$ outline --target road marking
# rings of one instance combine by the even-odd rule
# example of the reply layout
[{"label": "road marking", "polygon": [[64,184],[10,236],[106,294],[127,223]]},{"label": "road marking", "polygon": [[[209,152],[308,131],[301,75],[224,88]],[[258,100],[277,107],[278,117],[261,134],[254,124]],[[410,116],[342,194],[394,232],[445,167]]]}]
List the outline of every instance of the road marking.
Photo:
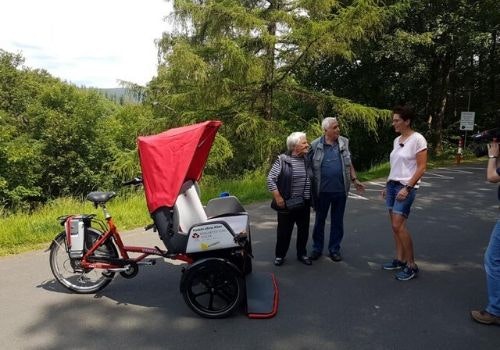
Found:
[{"label": "road marking", "polygon": [[463,169],[478,170],[485,171],[486,169],[486,167],[482,168],[470,167],[464,167]]},{"label": "road marking", "polygon": [[470,174],[474,174],[474,172],[464,170],[456,169],[437,168],[436,168],[435,170],[437,170],[441,172],[448,173],[457,173]]},{"label": "road marking", "polygon": [[435,173],[425,173],[424,177],[427,178],[435,178],[450,179],[454,179],[455,177],[443,175]]},{"label": "road marking", "polygon": [[385,187],[386,186],[386,182],[367,182],[370,184],[382,187]]},{"label": "road marking", "polygon": [[348,196],[349,198],[360,199],[365,200],[369,200],[369,199],[360,195],[350,192],[349,191],[349,196]]},{"label": "road marking", "polygon": [[[435,168],[431,171],[425,173],[419,185],[421,187],[432,187],[431,183],[427,181],[423,181],[423,179],[439,179],[446,180],[455,179],[455,176],[445,175],[446,174],[475,174],[476,172],[470,170],[477,170],[484,171],[486,168],[468,167],[463,167],[459,169],[453,169],[445,168],[439,167],[441,168]],[[366,184],[368,185],[372,185],[379,188],[365,188],[365,192],[380,192],[380,188],[384,188],[386,185],[386,181],[367,181]],[[373,199],[375,198],[369,198],[350,192],[349,193],[348,198],[367,200]]]}]

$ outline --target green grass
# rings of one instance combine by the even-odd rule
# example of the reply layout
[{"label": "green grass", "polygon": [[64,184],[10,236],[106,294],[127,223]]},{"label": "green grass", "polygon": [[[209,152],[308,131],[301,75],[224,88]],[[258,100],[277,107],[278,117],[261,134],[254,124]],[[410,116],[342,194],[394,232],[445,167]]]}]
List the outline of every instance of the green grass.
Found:
[{"label": "green grass", "polygon": [[[102,214],[100,210],[95,209],[89,201],[83,202],[69,198],[60,198],[41,208],[30,214],[22,213],[18,213],[5,217],[0,218],[0,256],[8,255],[39,248],[47,247],[49,243],[63,228],[57,220],[57,217],[68,214],[85,213],[96,213],[102,219]],[[109,203],[108,208],[115,220],[119,225],[121,230],[134,228],[150,221],[147,211],[143,195],[136,194],[113,200]]]},{"label": "green grass", "polygon": [[363,172],[357,172],[357,176],[360,181],[362,182],[385,177],[389,174],[390,167],[388,161],[387,163],[383,163],[378,165],[373,166],[370,170]]},{"label": "green grass", "polygon": [[236,196],[243,204],[246,204],[271,198],[266,186],[266,179],[267,175],[262,171],[257,171],[255,172],[245,174],[241,179],[227,180],[202,179],[201,186],[202,202],[205,203],[211,198],[218,197],[221,192],[228,192],[232,195]]},{"label": "green grass", "polygon": [[[102,219],[102,213],[100,209],[95,209],[90,202],[66,198],[61,198],[29,214],[23,213],[18,213],[0,218],[0,257],[49,246],[50,241],[63,229],[56,219],[60,215],[79,213],[95,213]],[[221,181],[207,176],[200,182],[202,201],[205,205],[210,198],[218,197],[221,192],[227,192],[238,197],[243,204],[266,200],[270,200],[271,196],[266,187],[266,175],[264,171],[258,171],[253,173],[249,173],[238,179]],[[137,192],[119,196],[110,201],[108,207],[120,231],[144,226],[152,222],[148,212],[143,192],[139,189]],[[389,174],[389,164],[385,163],[373,167],[368,171],[358,173],[358,178],[362,181],[384,178]],[[449,166],[455,163],[454,159],[440,159],[428,161],[428,169],[443,166]],[[479,159],[472,158],[467,160],[463,160],[462,163],[477,162]]]}]

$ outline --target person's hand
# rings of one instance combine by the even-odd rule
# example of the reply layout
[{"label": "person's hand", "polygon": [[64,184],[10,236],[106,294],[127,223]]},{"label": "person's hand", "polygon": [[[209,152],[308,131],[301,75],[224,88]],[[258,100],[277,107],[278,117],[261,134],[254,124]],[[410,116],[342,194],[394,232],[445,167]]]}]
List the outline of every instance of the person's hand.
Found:
[{"label": "person's hand", "polygon": [[365,189],[365,187],[360,181],[356,179],[354,182],[355,187],[358,192],[362,192],[363,193]]},{"label": "person's hand", "polygon": [[402,201],[405,200],[408,196],[410,192],[411,191],[406,188],[407,187],[403,187],[398,193],[396,197],[397,202],[398,201]]},{"label": "person's hand", "polygon": [[488,156],[491,158],[500,156],[499,155],[499,145],[497,141],[493,141],[488,144]]},{"label": "person's hand", "polygon": [[278,207],[283,208],[285,208],[285,202],[282,196],[279,193],[275,194],[274,193],[274,198]]},{"label": "person's hand", "polygon": [[386,194],[387,190],[385,187],[381,192],[382,197],[385,201],[386,198]]}]

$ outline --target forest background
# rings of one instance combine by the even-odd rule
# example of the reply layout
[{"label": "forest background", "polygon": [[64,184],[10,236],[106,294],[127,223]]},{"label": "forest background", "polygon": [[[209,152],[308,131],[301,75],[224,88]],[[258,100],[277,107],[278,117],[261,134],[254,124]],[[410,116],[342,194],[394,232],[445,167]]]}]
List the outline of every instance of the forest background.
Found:
[{"label": "forest background", "polygon": [[263,177],[277,154],[284,150],[286,136],[293,131],[305,131],[310,141],[321,134],[321,120],[329,115],[339,117],[342,134],[350,138],[354,162],[359,171],[387,162],[394,136],[390,110],[395,104],[411,104],[418,116],[414,127],[429,140],[429,151],[433,157],[454,157],[458,138],[464,134],[459,130],[460,112],[475,111],[475,132],[500,127],[500,68],[498,51],[500,22],[500,3],[496,0],[239,0],[173,0],[174,11],[169,17],[173,30],[159,34],[157,75],[145,87],[123,82],[131,98],[114,101],[92,87],[78,87],[60,80],[45,71],[24,66],[23,55],[0,50],[0,217],[6,218],[19,213],[31,213],[62,198],[83,198],[88,191],[116,189],[120,183],[140,173],[136,142],[137,136],[157,133],[173,127],[214,119],[223,121],[204,174],[204,184],[231,179]]}]

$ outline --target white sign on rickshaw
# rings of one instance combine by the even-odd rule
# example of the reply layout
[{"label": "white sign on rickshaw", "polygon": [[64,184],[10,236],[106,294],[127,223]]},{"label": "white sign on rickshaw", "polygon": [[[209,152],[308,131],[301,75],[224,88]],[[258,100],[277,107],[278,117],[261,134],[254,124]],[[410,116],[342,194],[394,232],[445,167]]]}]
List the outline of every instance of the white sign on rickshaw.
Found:
[{"label": "white sign on rickshaw", "polygon": [[475,112],[461,112],[460,126],[460,130],[463,131],[472,131],[474,128],[474,124]]}]

